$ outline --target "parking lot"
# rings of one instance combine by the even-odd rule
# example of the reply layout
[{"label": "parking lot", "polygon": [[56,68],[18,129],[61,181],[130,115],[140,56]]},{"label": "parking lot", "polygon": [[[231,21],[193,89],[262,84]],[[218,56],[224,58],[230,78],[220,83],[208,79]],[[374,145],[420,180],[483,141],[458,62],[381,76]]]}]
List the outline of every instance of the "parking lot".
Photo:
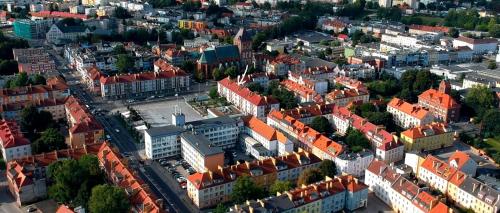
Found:
[{"label": "parking lot", "polygon": [[[167,100],[156,102],[136,104],[138,105],[133,104],[131,106],[140,114],[143,119],[153,127],[169,125],[171,124],[171,117],[175,110],[175,106],[178,106],[178,109],[184,114],[186,118],[186,122],[200,120],[203,118],[187,104],[186,104],[182,98],[177,99],[179,100]],[[118,110],[121,112],[128,110],[125,108],[119,108],[114,110]]]},{"label": "parking lot", "polygon": [[190,174],[194,174],[196,172],[195,169],[190,166],[185,160],[181,159],[163,159],[158,161],[161,166],[165,169],[165,174],[167,175],[171,175],[177,182],[182,189],[186,189],[186,184],[187,178]]}]

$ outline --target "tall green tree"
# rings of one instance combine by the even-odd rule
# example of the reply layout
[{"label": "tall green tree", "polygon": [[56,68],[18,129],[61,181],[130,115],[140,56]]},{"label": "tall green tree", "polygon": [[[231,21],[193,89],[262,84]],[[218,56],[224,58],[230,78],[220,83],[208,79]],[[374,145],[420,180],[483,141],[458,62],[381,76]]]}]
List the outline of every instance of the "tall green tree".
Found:
[{"label": "tall green tree", "polygon": [[485,86],[478,85],[474,85],[468,92],[466,95],[465,100],[465,104],[467,105],[481,118],[486,110],[494,107],[496,102],[495,97],[493,93],[490,89]]},{"label": "tall green tree", "polygon": [[125,213],[130,211],[130,203],[124,190],[124,189],[106,184],[102,184],[104,185],[100,185],[93,187],[88,206],[91,213],[108,213],[112,212],[121,213]]},{"label": "tall green tree", "polygon": [[307,185],[320,181],[324,179],[324,177],[320,170],[315,168],[311,168],[303,171],[299,176],[297,182],[297,186]]},{"label": "tall green tree", "polygon": [[358,152],[362,150],[363,148],[368,149],[370,148],[370,143],[363,133],[356,129],[350,128],[349,128],[347,132],[347,135],[345,139],[346,144],[349,146],[352,152]]},{"label": "tall green tree", "polygon": [[271,195],[275,195],[279,192],[281,193],[290,190],[292,187],[292,183],[289,181],[283,181],[277,180],[270,186],[269,191]]},{"label": "tall green tree", "polygon": [[326,159],[321,162],[319,166],[319,170],[320,170],[323,176],[333,177],[332,178],[336,175],[337,175],[337,171],[335,163],[331,160]]},{"label": "tall green tree", "polygon": [[497,109],[488,109],[484,114],[482,121],[482,133],[487,137],[499,137],[500,135],[500,111]]},{"label": "tall green tree", "polygon": [[227,213],[229,209],[221,203],[219,203],[214,210],[213,213]]},{"label": "tall green tree", "polygon": [[40,111],[33,106],[28,106],[21,111],[20,116],[20,126],[23,131],[25,136],[32,141],[36,140],[39,134],[44,131],[48,128],[55,126],[55,122],[52,117],[51,113],[46,111]]},{"label": "tall green tree", "polygon": [[321,116],[316,116],[311,123],[310,127],[319,132],[329,134],[333,133],[333,129],[329,122],[325,117]]},{"label": "tall green tree", "polygon": [[264,191],[261,187],[257,186],[253,181],[250,176],[244,175],[239,177],[238,177],[233,187],[233,190],[231,196],[232,200],[237,203],[241,203],[247,200],[251,200],[260,198],[264,196],[265,196]]},{"label": "tall green tree", "polygon": [[121,54],[117,56],[116,67],[119,73],[128,73],[132,71],[134,69],[135,65],[135,58],[127,54]]},{"label": "tall green tree", "polygon": [[35,141],[31,144],[33,153],[42,153],[63,149],[67,147],[66,145],[64,136],[55,129],[51,128],[49,128],[42,132],[40,137]]}]

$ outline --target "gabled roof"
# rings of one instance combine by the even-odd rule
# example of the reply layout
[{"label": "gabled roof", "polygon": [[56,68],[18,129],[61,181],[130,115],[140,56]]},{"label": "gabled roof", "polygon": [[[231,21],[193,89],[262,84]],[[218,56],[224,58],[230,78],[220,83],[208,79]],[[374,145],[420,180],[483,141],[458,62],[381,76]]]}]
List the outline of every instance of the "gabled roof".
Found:
[{"label": "gabled roof", "polygon": [[422,126],[410,128],[401,133],[401,135],[403,135],[409,138],[415,139],[433,136],[451,132],[447,124],[443,123],[439,123],[433,122],[433,123]]},{"label": "gabled roof", "polygon": [[239,85],[228,77],[224,79],[223,79],[218,82],[218,85],[220,85],[230,90],[234,93],[235,93],[242,98],[253,104],[253,105],[260,106],[275,104],[279,104],[278,100],[274,98],[271,96],[263,96],[253,92],[247,88]]},{"label": "gabled roof", "polygon": [[431,155],[428,155],[424,161],[421,165],[421,168],[425,169],[437,176],[448,181],[452,178],[452,177],[457,171],[457,169]]},{"label": "gabled roof", "polygon": [[420,102],[421,99],[430,102],[430,104],[436,105],[446,109],[457,108],[455,107],[460,107],[460,104],[459,104],[449,95],[445,93],[440,92],[434,89],[428,89],[418,96]]},{"label": "gabled roof", "polygon": [[455,167],[455,163],[456,165],[456,169],[461,170],[464,165],[468,162],[471,161],[472,161],[476,162],[466,153],[458,150],[452,154],[448,159],[448,164],[449,164]]},{"label": "gabled roof", "polygon": [[417,105],[414,105],[404,101],[398,98],[393,98],[386,106],[391,107],[400,111],[412,117],[416,118],[420,120],[430,115],[429,111]]},{"label": "gabled roof", "polygon": [[204,50],[201,55],[199,61],[202,64],[215,64],[219,62],[224,61],[235,59],[239,59],[239,52],[237,46],[233,45],[227,45],[225,46],[219,46],[209,49]]},{"label": "gabled roof", "polygon": [[20,130],[20,128],[15,121],[0,120],[0,141],[3,148],[6,149],[20,146],[29,145],[30,141],[26,138],[23,135]]},{"label": "gabled roof", "polygon": [[247,116],[243,118],[243,119],[245,126],[249,128],[260,135],[264,138],[269,141],[272,141],[277,139],[276,130],[272,127],[266,124],[266,123],[259,119],[254,116]]}]

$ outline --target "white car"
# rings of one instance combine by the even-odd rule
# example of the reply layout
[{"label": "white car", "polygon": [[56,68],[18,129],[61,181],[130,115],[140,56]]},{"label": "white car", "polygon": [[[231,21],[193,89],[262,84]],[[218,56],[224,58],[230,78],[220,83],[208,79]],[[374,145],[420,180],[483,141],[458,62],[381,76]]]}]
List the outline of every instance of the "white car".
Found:
[{"label": "white car", "polygon": [[121,130],[115,129],[115,130],[118,134],[120,131]]}]

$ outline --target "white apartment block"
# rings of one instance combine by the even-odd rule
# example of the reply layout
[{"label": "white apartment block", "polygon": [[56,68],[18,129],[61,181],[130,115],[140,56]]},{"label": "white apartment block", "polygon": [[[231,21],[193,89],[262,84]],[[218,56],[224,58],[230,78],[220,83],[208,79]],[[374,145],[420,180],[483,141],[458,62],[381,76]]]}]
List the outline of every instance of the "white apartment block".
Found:
[{"label": "white apartment block", "polygon": [[358,153],[344,153],[339,155],[334,159],[338,174],[344,173],[351,174],[358,177],[364,176],[365,171],[368,167],[374,158],[373,152],[368,150],[364,150]]},{"label": "white apartment block", "polygon": [[476,54],[497,53],[498,39],[493,38],[475,39],[461,36],[453,40],[453,46],[454,48],[463,47],[468,47]]},{"label": "white apartment block", "polygon": [[203,135],[210,141],[212,145],[219,147],[223,149],[229,149],[234,148],[239,140],[240,133],[243,123],[240,119],[233,118],[226,116],[219,117],[206,119],[188,122],[183,124],[185,129],[189,131]]},{"label": "white apartment block", "polygon": [[145,151],[147,158],[155,160],[157,159],[178,156],[181,154],[180,134],[185,131],[183,128],[175,126],[166,126],[164,127],[154,127],[144,131]]}]

